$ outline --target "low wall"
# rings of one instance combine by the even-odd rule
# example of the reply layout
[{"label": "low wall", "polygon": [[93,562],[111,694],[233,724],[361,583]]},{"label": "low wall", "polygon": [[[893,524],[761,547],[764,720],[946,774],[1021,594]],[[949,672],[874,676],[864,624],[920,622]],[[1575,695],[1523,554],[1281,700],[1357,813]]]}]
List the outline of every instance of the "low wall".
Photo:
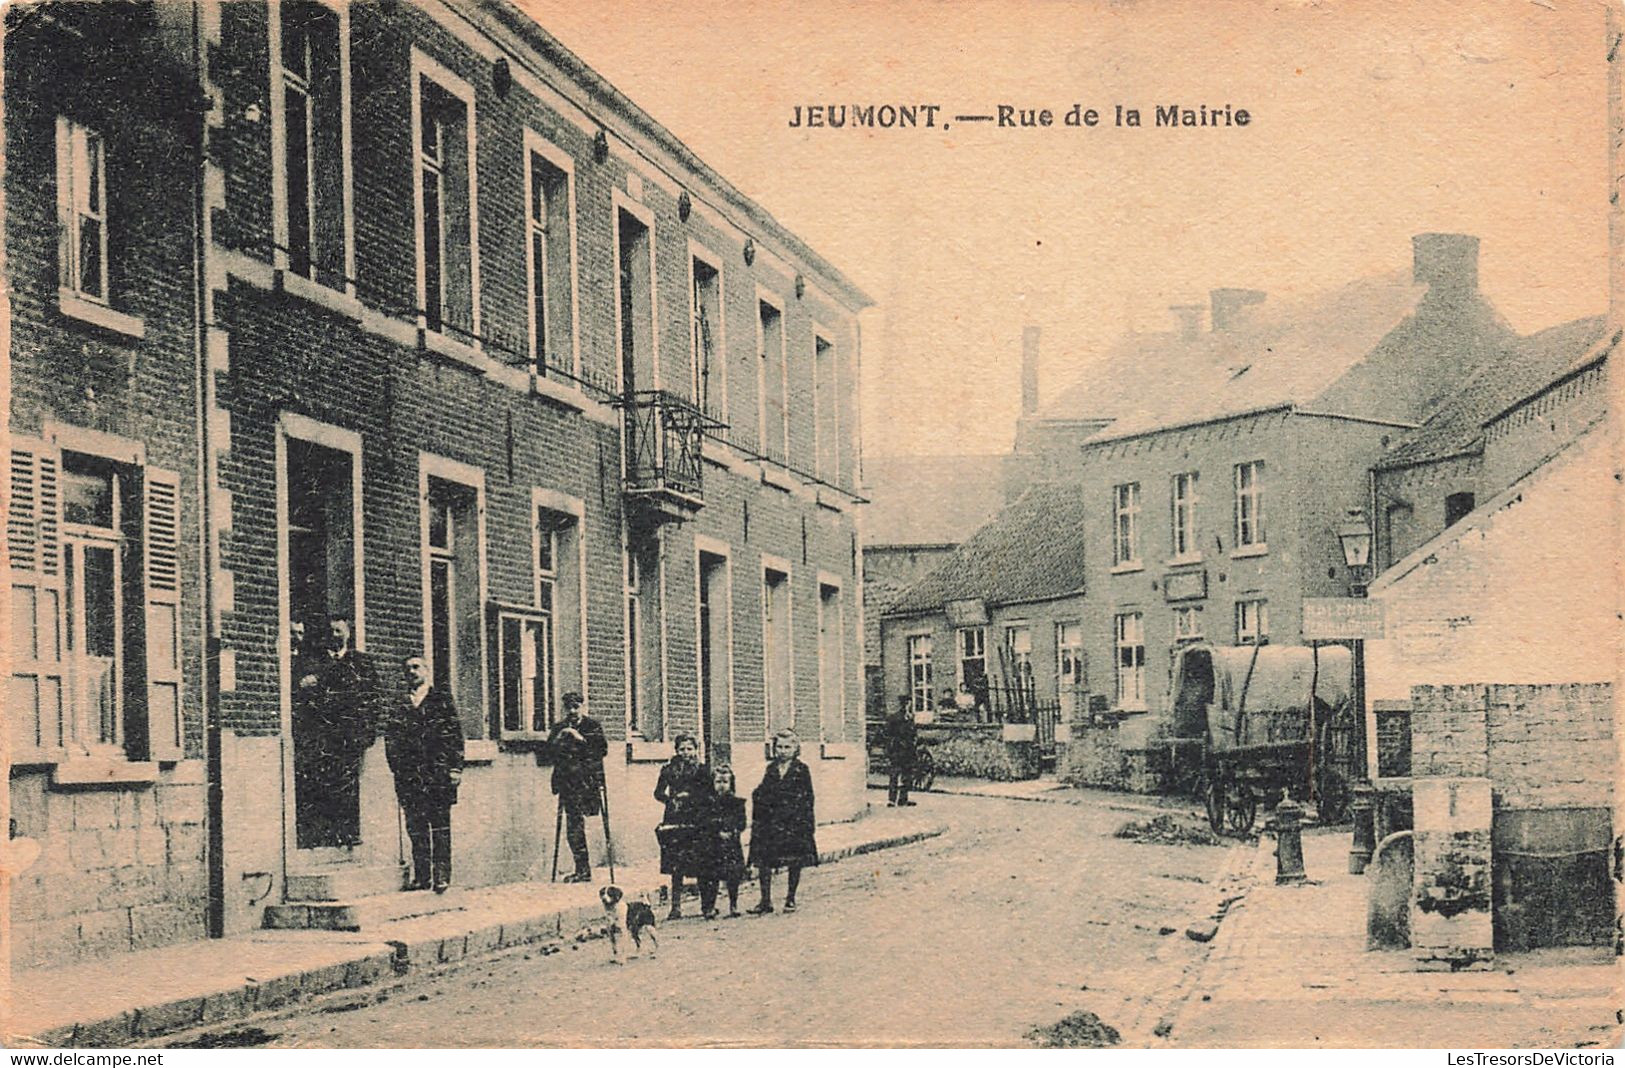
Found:
[{"label": "low wall", "polygon": [[920,726],[918,739],[931,753],[938,774],[979,778],[995,781],[1012,781],[1038,778],[1041,771],[1039,749],[1036,743],[1029,741],[1005,741],[1001,724],[938,724]]}]

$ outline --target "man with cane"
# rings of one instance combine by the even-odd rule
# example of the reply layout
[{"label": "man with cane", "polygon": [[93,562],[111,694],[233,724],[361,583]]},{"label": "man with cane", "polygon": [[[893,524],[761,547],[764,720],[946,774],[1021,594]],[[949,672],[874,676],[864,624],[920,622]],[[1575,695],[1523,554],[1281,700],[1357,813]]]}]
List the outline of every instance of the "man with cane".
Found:
[{"label": "man with cane", "polygon": [[[592,875],[585,830],[585,818],[604,812],[603,761],[609,748],[600,723],[582,713],[583,697],[579,692],[568,692],[562,698],[565,716],[552,730],[546,746],[553,759],[552,791],[558,798],[558,822],[564,824],[565,836],[574,859],[574,872],[562,881],[575,883],[591,882]],[[553,869],[556,874],[558,859],[558,829],[556,824]],[[606,820],[606,846],[608,833]]]}]

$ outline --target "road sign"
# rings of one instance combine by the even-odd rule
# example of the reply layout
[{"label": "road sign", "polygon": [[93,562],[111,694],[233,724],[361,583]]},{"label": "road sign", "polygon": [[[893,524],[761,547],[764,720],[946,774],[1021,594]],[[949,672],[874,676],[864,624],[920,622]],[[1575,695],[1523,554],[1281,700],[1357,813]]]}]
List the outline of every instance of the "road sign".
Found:
[{"label": "road sign", "polygon": [[1360,598],[1305,598],[1303,602],[1302,637],[1309,640],[1380,639],[1385,636],[1384,601]]}]

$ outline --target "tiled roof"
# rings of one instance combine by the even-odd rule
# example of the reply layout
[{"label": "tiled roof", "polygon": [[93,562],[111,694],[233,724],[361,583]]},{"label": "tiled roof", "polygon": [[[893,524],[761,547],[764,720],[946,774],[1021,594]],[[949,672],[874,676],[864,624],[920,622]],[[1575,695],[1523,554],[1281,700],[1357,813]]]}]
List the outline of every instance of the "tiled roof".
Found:
[{"label": "tiled roof", "polygon": [[1463,382],[1459,391],[1444,401],[1424,425],[1403,440],[1377,465],[1381,470],[1402,467],[1480,451],[1485,422],[1590,358],[1605,334],[1606,320],[1600,316],[1570,321],[1518,340],[1504,358],[1481,367]]},{"label": "tiled roof", "polygon": [[1020,499],[1000,513],[951,553],[941,565],[904,591],[891,605],[890,614],[910,614],[940,610],[947,600],[980,599],[993,605],[1056,597],[1082,590],[1084,583],[1084,509],[1082,489],[1075,484],[1045,483],[1031,487]]},{"label": "tiled roof", "polygon": [[871,503],[864,506],[864,539],[866,546],[958,545],[985,523],[1003,506],[1003,455],[975,455],[949,456],[869,456],[864,459],[865,495]]}]

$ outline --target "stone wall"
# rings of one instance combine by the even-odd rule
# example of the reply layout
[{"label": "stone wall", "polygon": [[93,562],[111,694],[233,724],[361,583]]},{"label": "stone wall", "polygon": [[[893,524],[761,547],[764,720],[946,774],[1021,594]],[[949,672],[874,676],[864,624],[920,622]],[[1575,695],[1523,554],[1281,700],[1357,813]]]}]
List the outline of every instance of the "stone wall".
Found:
[{"label": "stone wall", "polygon": [[1034,742],[1004,740],[1000,724],[956,724],[921,727],[920,738],[931,752],[938,775],[975,777],[995,781],[1013,781],[1037,778],[1041,772],[1038,747]]}]

